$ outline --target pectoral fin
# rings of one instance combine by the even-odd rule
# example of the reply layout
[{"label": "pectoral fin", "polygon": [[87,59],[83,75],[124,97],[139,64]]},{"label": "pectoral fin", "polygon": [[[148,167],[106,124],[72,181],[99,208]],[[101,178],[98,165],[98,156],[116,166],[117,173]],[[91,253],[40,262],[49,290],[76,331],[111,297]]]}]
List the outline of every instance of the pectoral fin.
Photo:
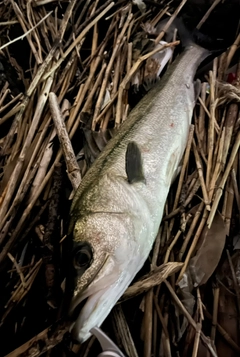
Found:
[{"label": "pectoral fin", "polygon": [[179,167],[177,166],[178,154],[178,150],[175,150],[171,155],[168,164],[166,174],[166,184],[172,184],[177,176]]},{"label": "pectoral fin", "polygon": [[195,104],[201,92],[201,82],[198,78],[194,83],[194,94]]},{"label": "pectoral fin", "polygon": [[129,142],[128,146],[127,147],[126,156],[125,167],[128,180],[130,184],[141,181],[145,182],[145,180],[143,172],[142,161],[141,153],[139,149],[139,148],[135,142]]}]

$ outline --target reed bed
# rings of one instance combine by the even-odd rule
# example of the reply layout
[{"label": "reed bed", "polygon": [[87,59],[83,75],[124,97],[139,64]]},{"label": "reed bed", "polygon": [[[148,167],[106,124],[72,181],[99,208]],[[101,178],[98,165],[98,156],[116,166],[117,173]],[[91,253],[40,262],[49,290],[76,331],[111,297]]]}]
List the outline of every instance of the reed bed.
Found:
[{"label": "reed bed", "polygon": [[[63,1],[37,0],[30,2],[9,0],[0,4],[1,23],[0,64],[2,62],[0,100],[0,149],[1,153],[0,212],[0,322],[0,340],[11,339],[14,343],[4,343],[0,355],[15,356],[66,355],[68,328],[64,319],[64,300],[66,273],[65,243],[71,238],[67,236],[67,217],[71,200],[82,178],[114,132],[120,128],[134,104],[140,97],[133,92],[147,81],[151,83],[156,73],[152,56],[169,47],[175,50],[169,65],[178,54],[179,43],[176,32],[170,42],[157,46],[174,19],[184,7],[187,1],[175,2],[139,1],[138,6],[129,1]],[[116,305],[106,322],[106,330],[129,357],[211,356],[240,355],[239,328],[240,298],[239,272],[240,154],[239,106],[240,96],[240,60],[233,62],[239,48],[240,36],[236,33],[235,40],[227,50],[215,59],[202,78],[201,89],[194,112],[187,145],[179,174],[169,193],[162,222],[152,251],[144,268]],[[98,347],[95,339],[91,338],[81,346],[75,345],[68,348],[81,357],[93,356]],[[216,0],[199,21],[198,28],[202,26],[220,2]],[[162,32],[155,33],[154,28],[163,17],[169,20]],[[21,43],[25,64],[20,63]],[[134,306],[134,317],[128,308]]]}]

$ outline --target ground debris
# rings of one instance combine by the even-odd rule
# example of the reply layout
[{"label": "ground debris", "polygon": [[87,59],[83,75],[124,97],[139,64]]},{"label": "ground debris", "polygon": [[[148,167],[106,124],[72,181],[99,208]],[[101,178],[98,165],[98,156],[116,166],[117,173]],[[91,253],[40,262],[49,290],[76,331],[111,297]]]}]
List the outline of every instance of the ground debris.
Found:
[{"label": "ground debris", "polygon": [[[159,232],[149,259],[133,283],[127,290],[103,325],[104,329],[130,357],[207,356],[238,356],[240,349],[239,333],[240,259],[239,253],[240,211],[240,131],[239,108],[240,89],[239,30],[239,2],[234,0],[228,2],[196,0],[153,1],[107,0],[70,1],[36,0],[32,2],[5,0],[0,5],[0,190],[0,356],[65,356],[70,352],[82,357],[97,355],[99,347],[94,338],[77,347],[70,341],[66,316],[68,247],[71,237],[67,236],[68,214],[73,192],[93,162],[139,100],[164,73],[163,63],[169,67],[182,48],[176,30],[168,40],[163,36],[174,19],[179,13],[191,29],[201,30],[206,35],[198,38],[203,42],[206,36],[218,39],[225,51],[197,73],[201,84],[180,174],[170,191]],[[161,19],[166,19],[164,31],[157,33],[156,26]]]}]

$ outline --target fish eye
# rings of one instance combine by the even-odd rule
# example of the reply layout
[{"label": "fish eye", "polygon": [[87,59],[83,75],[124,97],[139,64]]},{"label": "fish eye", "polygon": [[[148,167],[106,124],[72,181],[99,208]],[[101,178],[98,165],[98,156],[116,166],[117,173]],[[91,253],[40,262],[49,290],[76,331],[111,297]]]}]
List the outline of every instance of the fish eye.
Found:
[{"label": "fish eye", "polygon": [[92,259],[93,256],[91,247],[88,245],[78,247],[75,251],[74,260],[74,267],[77,269],[87,268],[90,266]]}]

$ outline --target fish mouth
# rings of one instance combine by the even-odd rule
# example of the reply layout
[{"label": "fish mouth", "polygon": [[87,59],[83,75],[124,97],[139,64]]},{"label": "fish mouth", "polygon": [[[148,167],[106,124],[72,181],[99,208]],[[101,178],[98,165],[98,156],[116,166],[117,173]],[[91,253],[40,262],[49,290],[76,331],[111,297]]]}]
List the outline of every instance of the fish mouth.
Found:
[{"label": "fish mouth", "polygon": [[[96,269],[91,278],[88,282],[88,286],[87,286],[79,291],[72,299],[70,305],[68,314],[71,320],[75,320],[78,316],[82,306],[83,308],[85,301],[100,290],[102,290],[102,288],[98,288],[99,284],[99,281],[98,276],[104,268],[109,259],[109,255],[107,253],[104,258],[103,263]],[[103,279],[100,279],[100,284],[102,280]],[[96,285],[95,281],[98,280]]]},{"label": "fish mouth", "polygon": [[[74,321],[70,327],[70,332],[74,340],[80,343],[82,343],[88,339],[91,335],[90,330],[93,327],[100,327],[102,320],[100,315],[103,310],[105,310],[105,316],[111,311],[108,309],[106,310],[105,307],[106,304],[101,304],[101,297],[110,289],[108,288],[98,290],[97,292],[96,290],[92,295],[90,291],[88,296],[76,296],[76,300],[73,303],[74,308],[72,309],[71,318]],[[98,310],[100,306],[100,310]]]},{"label": "fish mouth", "polygon": [[111,291],[111,287],[118,281],[120,272],[115,265],[109,254],[106,254],[101,264],[96,268],[85,289],[78,291],[71,301],[69,311],[69,317],[71,321],[73,321],[70,327],[70,332],[74,340],[82,343],[90,337],[90,331],[92,327],[99,327],[112,308],[112,303],[110,308],[107,307],[109,301],[105,297],[108,291]]},{"label": "fish mouth", "polygon": [[79,293],[72,299],[70,314],[75,317],[78,313],[78,315],[70,327],[70,332],[74,340],[80,343],[82,343],[88,339],[91,335],[90,330],[95,327],[100,327],[116,303],[125,291],[132,280],[133,276],[126,271],[116,271],[107,278],[108,284],[106,284],[106,276],[103,283],[102,279],[100,279],[97,284],[94,284],[86,289],[84,293]]},{"label": "fish mouth", "polygon": [[[70,303],[69,316],[72,321],[72,325],[70,327],[70,332],[74,340],[83,343],[90,337],[92,328],[96,327],[100,327],[111,311],[119,299],[128,287],[136,274],[136,265],[140,269],[147,257],[145,255],[131,259],[130,261],[124,260],[120,263],[110,255],[105,255],[105,258],[99,266],[92,271],[92,276],[88,275],[89,278],[88,283],[85,288],[80,290],[76,288],[75,295]],[[82,281],[86,281],[86,276],[82,277]]]}]

